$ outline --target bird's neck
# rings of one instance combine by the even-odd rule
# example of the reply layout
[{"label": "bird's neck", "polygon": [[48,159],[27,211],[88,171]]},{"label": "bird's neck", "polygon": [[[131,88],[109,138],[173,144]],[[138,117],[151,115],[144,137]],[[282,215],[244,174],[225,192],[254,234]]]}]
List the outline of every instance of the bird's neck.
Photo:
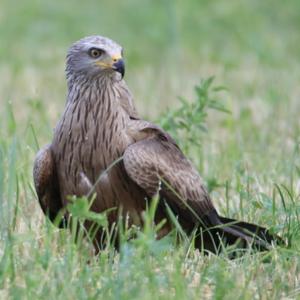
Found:
[{"label": "bird's neck", "polygon": [[[74,80],[69,86],[67,101],[65,112],[62,122],[66,119],[72,123],[69,128],[73,128],[76,132],[79,126],[82,137],[86,135],[96,139],[101,144],[108,144],[120,139],[125,141],[124,135],[126,135],[125,130],[130,119],[130,110],[135,111],[131,99],[130,92],[126,89],[126,85],[121,81],[112,80],[111,78],[104,77],[93,80]],[[131,108],[124,107],[124,103]],[[121,143],[118,144],[123,147]]]},{"label": "bird's neck", "polygon": [[103,72],[103,73],[95,75],[92,74],[88,75],[84,73],[80,73],[74,74],[67,73],[67,82],[69,94],[74,88],[83,87],[83,88],[87,85],[92,87],[94,86],[98,89],[100,89],[107,86],[108,85],[112,85],[121,81],[122,81],[119,73],[113,72]]},{"label": "bird's neck", "polygon": [[124,80],[121,78],[119,73],[113,72],[115,73],[104,73],[100,76],[89,78],[85,76],[78,75],[75,77],[68,77],[68,88],[67,105],[70,104],[74,105],[79,101],[81,106],[87,106],[97,110],[105,111],[108,113],[116,113],[116,111],[122,111],[127,116],[138,118],[138,116],[133,102],[133,98]]},{"label": "bird's neck", "polygon": [[[102,113],[107,116],[114,113],[120,109],[120,83],[114,78],[110,76],[104,76],[92,78],[81,77],[79,76],[68,80],[68,92],[67,101],[66,105],[78,106],[81,111],[85,111],[86,114],[91,113],[98,115],[98,118]],[[102,114],[101,120],[104,116]]]}]

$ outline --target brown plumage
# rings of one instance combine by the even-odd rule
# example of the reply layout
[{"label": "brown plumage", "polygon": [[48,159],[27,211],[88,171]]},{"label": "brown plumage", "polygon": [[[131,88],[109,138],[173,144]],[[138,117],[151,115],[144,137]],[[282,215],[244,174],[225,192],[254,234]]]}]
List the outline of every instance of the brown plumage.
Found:
[{"label": "brown plumage", "polygon": [[[195,228],[199,231],[203,229],[204,233],[196,238],[196,246],[215,252],[219,251],[220,239],[226,237],[226,243],[232,244],[240,239],[243,247],[252,243],[262,249],[266,249],[275,238],[264,228],[243,222],[239,222],[221,217],[217,213],[197,171],[169,135],[157,126],[140,119],[135,109],[131,94],[123,80],[124,70],[121,47],[111,40],[98,36],[91,36],[76,42],[69,50],[67,57],[67,69],[68,94],[65,110],[55,130],[53,141],[37,154],[34,167],[34,181],[40,204],[44,212],[53,222],[61,209],[67,205],[69,195],[84,196],[95,192],[97,196],[92,205],[92,211],[101,212],[114,207],[120,208],[123,214],[128,216],[130,224],[143,225],[142,213],[153,196],[159,192],[160,199],[155,218],[156,222],[166,219],[167,221],[157,236],[162,237],[173,229],[165,206],[170,208],[185,231],[190,234]],[[110,226],[117,221],[119,211],[115,210],[107,214]],[[100,231],[94,243],[100,248]],[[106,171],[118,158],[120,160]]]}]

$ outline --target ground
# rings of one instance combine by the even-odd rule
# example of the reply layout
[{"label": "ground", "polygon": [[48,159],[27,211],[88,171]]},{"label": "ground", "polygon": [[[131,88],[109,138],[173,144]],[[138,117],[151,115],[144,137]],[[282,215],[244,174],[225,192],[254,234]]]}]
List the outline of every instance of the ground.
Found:
[{"label": "ground", "polygon": [[[58,2],[30,0],[17,2],[2,0],[0,4],[0,108],[0,298],[25,299],[285,299],[300,298],[300,254],[299,221],[300,167],[300,84],[300,5],[298,1],[225,1],[170,1],[131,0],[125,1],[71,1],[63,0]],[[90,255],[88,244],[75,247],[73,234],[65,230],[60,231],[46,221],[38,205],[32,179],[32,167],[35,154],[41,146],[51,141],[52,131],[62,112],[65,102],[64,59],[68,46],[77,39],[90,34],[99,34],[111,37],[124,46],[126,59],[126,80],[132,91],[139,111],[144,118],[161,123],[174,113],[181,108],[180,96],[188,100],[184,109],[189,113],[197,97],[193,89],[201,80],[214,76],[213,86],[223,86],[227,88],[217,93],[218,102],[231,113],[208,110],[208,115],[199,117],[199,122],[208,129],[202,131],[194,117],[187,120],[190,131],[179,128],[182,147],[201,173],[210,190],[216,206],[222,214],[267,226],[287,240],[287,247],[276,247],[267,253],[248,253],[236,260],[228,260],[228,250],[221,256],[204,256],[192,248],[192,242],[184,241],[177,246],[172,235],[160,241],[155,241],[150,212],[145,216],[149,225],[136,240],[124,242],[120,252],[115,254],[109,246],[97,259]]]}]

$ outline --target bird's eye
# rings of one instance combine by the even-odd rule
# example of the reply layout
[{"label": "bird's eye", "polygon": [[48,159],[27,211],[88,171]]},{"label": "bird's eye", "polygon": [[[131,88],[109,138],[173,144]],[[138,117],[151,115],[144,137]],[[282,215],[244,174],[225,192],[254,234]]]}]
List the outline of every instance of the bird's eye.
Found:
[{"label": "bird's eye", "polygon": [[104,50],[95,48],[91,48],[89,51],[89,55],[93,58],[97,58],[101,56],[104,52]]}]

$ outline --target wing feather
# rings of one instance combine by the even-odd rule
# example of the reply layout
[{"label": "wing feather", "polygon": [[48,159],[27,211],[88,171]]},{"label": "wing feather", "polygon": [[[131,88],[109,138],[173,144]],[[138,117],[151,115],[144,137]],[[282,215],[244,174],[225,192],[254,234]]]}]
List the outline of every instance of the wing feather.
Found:
[{"label": "wing feather", "polygon": [[152,133],[148,137],[138,141],[127,148],[124,154],[124,163],[126,171],[133,181],[134,181],[146,192],[149,197],[153,197],[158,192],[165,198],[168,204],[178,212],[183,211],[186,216],[191,217],[195,220],[209,214],[214,208],[210,198],[205,188],[202,180],[199,174],[188,159],[183,154],[172,138],[157,128],[151,127]]},{"label": "wing feather", "polygon": [[[50,145],[49,145],[39,151],[36,157],[34,164],[33,172],[34,182],[39,202],[44,214],[48,216],[51,221],[54,222],[59,212],[62,208],[62,202],[60,197],[59,186],[57,178],[55,165]],[[59,222],[59,227],[63,226],[62,222]]]}]

